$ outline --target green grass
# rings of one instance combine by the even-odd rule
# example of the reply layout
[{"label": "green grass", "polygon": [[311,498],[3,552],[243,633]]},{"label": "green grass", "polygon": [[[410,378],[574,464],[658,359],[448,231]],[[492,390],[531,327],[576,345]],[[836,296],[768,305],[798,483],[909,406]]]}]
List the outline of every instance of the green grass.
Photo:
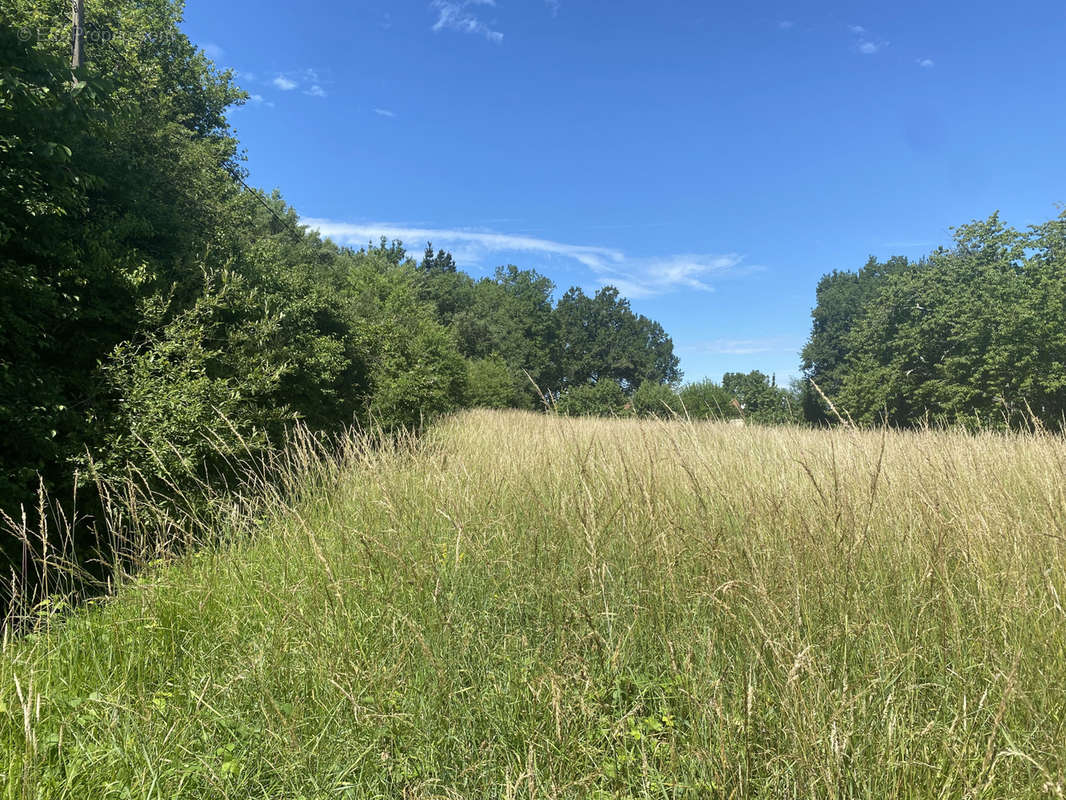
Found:
[{"label": "green grass", "polygon": [[531,414],[474,412],[446,421],[416,448],[349,448],[337,463],[303,467],[317,487],[289,506],[278,500],[260,531],[145,570],[110,599],[44,622],[37,634],[6,642],[0,660],[0,740],[5,798],[488,798],[765,797],[1055,798],[1066,789],[1066,444],[1054,437],[734,428],[727,425],[562,419]]}]

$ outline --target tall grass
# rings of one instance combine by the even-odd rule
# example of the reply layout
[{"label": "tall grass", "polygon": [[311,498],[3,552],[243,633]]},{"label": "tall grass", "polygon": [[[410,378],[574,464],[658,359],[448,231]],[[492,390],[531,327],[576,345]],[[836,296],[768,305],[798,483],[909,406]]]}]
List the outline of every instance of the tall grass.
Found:
[{"label": "tall grass", "polygon": [[738,428],[717,424],[555,418],[515,412],[471,412],[438,425],[424,440],[371,448],[356,439],[331,453],[312,447],[295,457],[291,490],[235,514],[246,532],[142,571],[114,595],[5,643],[0,658],[0,736],[4,794],[13,798],[146,798],[951,797],[1061,797],[1066,789],[1066,447],[1057,437]]}]

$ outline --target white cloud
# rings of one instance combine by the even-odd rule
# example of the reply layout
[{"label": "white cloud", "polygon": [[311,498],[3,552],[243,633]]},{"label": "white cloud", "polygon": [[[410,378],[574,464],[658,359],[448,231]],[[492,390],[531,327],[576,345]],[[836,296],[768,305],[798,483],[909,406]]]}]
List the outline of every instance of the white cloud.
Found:
[{"label": "white cloud", "polygon": [[916,63],[922,68],[927,69],[934,67],[935,63],[933,59],[929,58],[922,58],[918,59]]},{"label": "white cloud", "polygon": [[777,22],[777,27],[781,30],[789,30],[795,26],[795,22],[790,20],[781,20]]},{"label": "white cloud", "polygon": [[624,255],[619,251],[608,248],[566,244],[530,236],[461,230],[411,227],[389,223],[371,223],[353,224],[306,217],[302,223],[341,243],[358,245],[384,237],[388,239],[399,239],[418,248],[428,240],[439,246],[459,245],[467,247],[467,253],[480,255],[478,260],[491,253],[508,251],[515,252],[532,252],[570,257],[595,270],[604,269],[609,263],[624,260]]},{"label": "white cloud", "polygon": [[432,0],[431,5],[438,13],[438,19],[432,27],[432,31],[450,30],[482,36],[491,42],[500,43],[503,39],[503,33],[492,28],[469,10],[471,6],[495,6],[495,0]]},{"label": "white cloud", "polygon": [[222,47],[214,43],[209,42],[202,46],[203,51],[213,60],[216,61],[220,60],[223,56],[225,51]]},{"label": "white cloud", "polygon": [[396,113],[388,109],[378,108],[374,108],[373,110],[375,114],[385,117],[392,118],[396,118]]},{"label": "white cloud", "polygon": [[876,42],[864,39],[859,41],[856,46],[859,53],[866,55],[873,55],[888,46],[888,42]]},{"label": "white cloud", "polygon": [[685,349],[692,351],[721,355],[748,355],[778,352],[793,352],[799,349],[796,338],[784,336],[771,336],[762,338],[744,339],[718,339],[693,345]]},{"label": "white cloud", "polygon": [[492,256],[503,253],[531,253],[574,260],[593,272],[595,284],[616,286],[624,295],[633,298],[656,296],[677,290],[714,291],[709,281],[719,277],[754,271],[759,267],[741,267],[742,257],[735,254],[714,255],[689,254],[647,258],[631,258],[619,249],[599,246],[569,244],[527,235],[455,229],[426,228],[389,223],[346,223],[323,219],[305,218],[300,222],[342,244],[360,246],[381,238],[401,240],[417,254],[426,241],[451,251],[460,264],[483,264]]},{"label": "white cloud", "polygon": [[888,41],[877,41],[870,36],[870,32],[864,26],[852,24],[848,26],[849,31],[857,37],[853,48],[859,53],[865,55],[874,55],[889,45]]},{"label": "white cloud", "polygon": [[545,0],[546,4],[550,10],[553,17],[558,15],[559,10],[560,6],[560,0]]},{"label": "white cloud", "polygon": [[251,94],[248,99],[248,101],[251,105],[262,106],[269,108],[275,108],[275,102],[267,100],[260,94]]},{"label": "white cloud", "polygon": [[300,88],[305,95],[323,98],[327,96],[326,90],[322,87],[320,79],[316,70],[309,68],[280,72],[271,82],[273,86],[283,91],[292,91]]},{"label": "white cloud", "polygon": [[598,283],[616,285],[625,296],[637,298],[661,295],[677,289],[689,289],[699,291],[713,291],[713,287],[706,281],[733,271],[741,265],[742,257],[736,254],[711,255],[703,254],[683,254],[645,259],[623,259],[619,264],[608,264],[598,269]]}]

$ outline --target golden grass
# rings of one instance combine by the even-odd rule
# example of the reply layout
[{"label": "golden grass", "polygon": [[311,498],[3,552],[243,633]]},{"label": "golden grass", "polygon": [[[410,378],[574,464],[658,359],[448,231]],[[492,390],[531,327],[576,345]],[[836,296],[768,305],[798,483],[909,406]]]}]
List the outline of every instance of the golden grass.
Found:
[{"label": "golden grass", "polygon": [[0,725],[8,797],[1060,797],[1066,784],[1066,445],[1055,437],[771,429],[702,423],[557,418],[519,412],[468,412],[437,425],[418,446],[348,447],[338,462],[301,462],[317,488],[289,506],[279,504],[256,537],[209,548],[142,575],[106,604],[98,603],[27,639],[7,643],[0,661]]}]

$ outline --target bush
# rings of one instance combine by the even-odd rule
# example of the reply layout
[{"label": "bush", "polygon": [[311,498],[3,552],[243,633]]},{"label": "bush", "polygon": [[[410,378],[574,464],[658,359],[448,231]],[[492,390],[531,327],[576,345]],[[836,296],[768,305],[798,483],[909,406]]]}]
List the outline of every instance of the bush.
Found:
[{"label": "bush", "polygon": [[728,391],[711,380],[707,379],[685,386],[680,393],[680,397],[683,407],[683,412],[695,419],[728,419],[740,417],[740,411],[733,403],[733,398]]},{"label": "bush", "polygon": [[562,392],[557,403],[557,408],[560,413],[570,416],[613,416],[625,413],[628,403],[626,395],[618,382],[610,379],[602,380],[569,388]]},{"label": "bush", "polygon": [[669,417],[681,412],[680,398],[676,392],[669,386],[651,381],[643,381],[633,395],[632,400],[633,411],[640,417]]},{"label": "bush", "polygon": [[467,364],[467,386],[465,400],[467,406],[477,408],[505,408],[515,406],[518,402],[513,376],[505,361],[498,354],[485,358],[469,360]]},{"label": "bush", "polygon": [[726,373],[723,377],[722,386],[741,407],[745,418],[749,421],[767,424],[781,424],[798,422],[800,418],[800,392],[777,386],[775,379],[757,370],[747,374],[735,373]]},{"label": "bush", "polygon": [[266,448],[269,434],[281,432],[294,415],[287,406],[263,402],[275,392],[285,367],[267,345],[277,327],[277,316],[256,313],[255,299],[234,275],[207,278],[207,289],[192,307],[140,342],[125,342],[117,346],[102,367],[105,384],[114,406],[111,414],[102,418],[103,444],[94,455],[95,472],[106,479],[119,479],[132,467],[150,485],[164,483],[178,491],[189,489],[236,457]]}]

